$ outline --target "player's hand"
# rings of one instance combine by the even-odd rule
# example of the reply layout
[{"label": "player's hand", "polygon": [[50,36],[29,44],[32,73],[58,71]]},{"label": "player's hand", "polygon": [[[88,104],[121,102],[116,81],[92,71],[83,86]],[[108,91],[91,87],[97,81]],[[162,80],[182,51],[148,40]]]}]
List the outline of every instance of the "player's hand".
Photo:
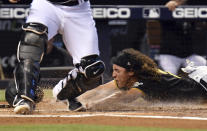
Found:
[{"label": "player's hand", "polygon": [[177,1],[171,1],[167,2],[165,6],[171,11],[174,11],[176,7],[180,5]]},{"label": "player's hand", "polygon": [[9,2],[14,3],[16,3],[20,1],[21,0],[9,0]]}]

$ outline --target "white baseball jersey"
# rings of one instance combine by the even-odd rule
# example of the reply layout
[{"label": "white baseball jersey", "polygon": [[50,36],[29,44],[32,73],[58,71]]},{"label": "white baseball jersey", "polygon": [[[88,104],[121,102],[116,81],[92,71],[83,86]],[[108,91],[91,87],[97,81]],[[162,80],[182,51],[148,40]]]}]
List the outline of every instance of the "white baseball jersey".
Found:
[{"label": "white baseball jersey", "polygon": [[43,24],[47,26],[48,28],[48,38],[49,40],[53,37],[58,33],[62,34],[64,43],[67,49],[73,58],[73,64],[80,63],[80,59],[85,56],[95,54],[99,55],[98,39],[97,35],[97,31],[95,27],[95,23],[93,19],[89,1],[85,2],[82,2],[81,4],[73,6],[66,6],[53,4],[50,2],[46,0],[34,0],[31,4],[29,16],[27,18],[26,22],[35,22]]}]

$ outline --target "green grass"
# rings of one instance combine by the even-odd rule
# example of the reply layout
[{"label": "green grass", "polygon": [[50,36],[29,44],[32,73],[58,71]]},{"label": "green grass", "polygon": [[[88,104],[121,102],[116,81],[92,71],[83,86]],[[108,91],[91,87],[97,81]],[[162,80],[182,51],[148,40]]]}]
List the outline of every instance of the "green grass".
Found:
[{"label": "green grass", "polygon": [[0,90],[0,102],[5,101],[5,90]]},{"label": "green grass", "polygon": [[74,124],[70,125],[24,125],[6,126],[0,126],[0,130],[5,131],[203,131],[205,130],[193,129],[186,129],[168,128],[158,128],[140,127],[132,127],[124,126],[126,127],[120,126],[104,126],[98,125],[100,126],[90,125],[85,125]]},{"label": "green grass", "polygon": [[52,94],[52,89],[44,89],[44,97],[47,98],[52,98],[53,97]]},{"label": "green grass", "polygon": [[[52,98],[52,89],[44,89],[44,97],[47,98]],[[0,90],[0,102],[1,102],[5,101],[5,90]]]}]

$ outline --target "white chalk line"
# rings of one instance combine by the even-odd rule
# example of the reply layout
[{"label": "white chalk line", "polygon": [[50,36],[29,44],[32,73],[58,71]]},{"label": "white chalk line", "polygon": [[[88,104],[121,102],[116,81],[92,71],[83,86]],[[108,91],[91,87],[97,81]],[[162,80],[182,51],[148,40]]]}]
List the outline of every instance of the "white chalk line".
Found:
[{"label": "white chalk line", "polygon": [[121,114],[105,113],[97,113],[91,114],[91,113],[89,114],[82,114],[76,115],[78,114],[68,115],[0,115],[0,119],[2,117],[6,117],[11,118],[13,117],[22,118],[20,117],[25,118],[37,118],[35,117],[44,118],[48,117],[55,118],[57,117],[62,118],[76,118],[93,117],[99,116],[112,117],[120,117],[137,118],[144,118],[161,119],[177,119],[194,120],[207,120],[207,118],[197,117],[184,117],[168,116],[158,116],[142,115],[133,115],[135,114],[131,115]]}]

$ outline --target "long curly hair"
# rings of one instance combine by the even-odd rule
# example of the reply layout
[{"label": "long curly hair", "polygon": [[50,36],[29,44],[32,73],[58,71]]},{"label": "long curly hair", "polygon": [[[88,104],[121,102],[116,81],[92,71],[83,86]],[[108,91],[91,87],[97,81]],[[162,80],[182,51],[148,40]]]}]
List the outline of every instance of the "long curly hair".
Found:
[{"label": "long curly hair", "polygon": [[132,48],[128,48],[119,52],[116,56],[112,58],[112,63],[120,66],[124,68],[128,71],[132,71],[135,73],[135,77],[139,80],[145,80],[149,79],[154,80],[159,80],[160,78],[160,74],[158,70],[160,70],[159,69],[156,63],[149,57],[140,52],[139,51]]}]

